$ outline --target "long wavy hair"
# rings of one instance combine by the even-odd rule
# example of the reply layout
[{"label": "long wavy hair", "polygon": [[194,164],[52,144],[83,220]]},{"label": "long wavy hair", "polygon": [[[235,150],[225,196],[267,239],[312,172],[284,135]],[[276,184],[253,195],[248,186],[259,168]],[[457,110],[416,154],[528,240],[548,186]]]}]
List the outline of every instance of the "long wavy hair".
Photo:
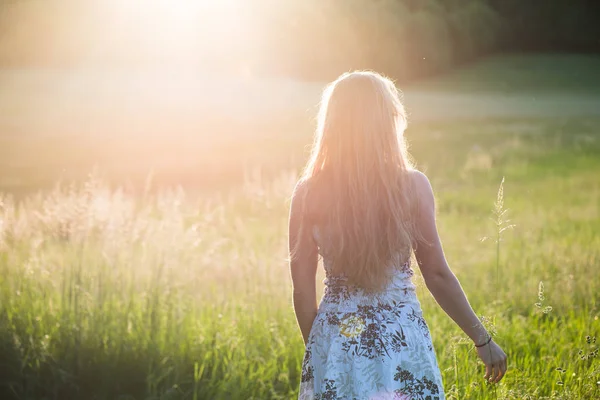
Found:
[{"label": "long wavy hair", "polygon": [[326,255],[332,262],[333,273],[345,276],[349,283],[370,291],[382,288],[390,280],[392,264],[405,263],[410,257],[412,245],[418,234],[414,226],[411,210],[413,201],[411,180],[407,172],[412,168],[403,134],[407,123],[406,113],[397,88],[391,80],[374,72],[358,71],[344,74],[326,87],[323,93],[312,152],[301,179],[310,188],[305,203],[310,204],[309,211],[318,225],[324,228],[330,240]]}]

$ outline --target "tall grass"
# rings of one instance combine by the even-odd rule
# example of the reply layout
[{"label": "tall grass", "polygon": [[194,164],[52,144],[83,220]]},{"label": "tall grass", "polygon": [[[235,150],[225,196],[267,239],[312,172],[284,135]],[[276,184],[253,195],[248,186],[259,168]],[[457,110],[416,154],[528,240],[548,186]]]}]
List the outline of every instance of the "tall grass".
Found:
[{"label": "tall grass", "polygon": [[[8,196],[0,197],[0,399],[292,399],[298,392],[303,344],[292,312],[289,275],[286,264],[288,199],[297,174],[282,170],[276,179],[263,180],[260,174],[249,173],[244,185],[226,192],[193,197],[180,188],[136,197],[92,175],[84,185],[64,185],[17,203]],[[459,134],[444,139],[446,155],[422,152],[424,143],[415,145],[415,153],[435,185],[439,209],[439,229],[449,261],[477,313],[482,315],[509,356],[509,371],[501,384],[491,387],[482,380],[483,370],[466,338],[434,302],[417,275],[419,294],[432,335],[448,394],[452,399],[600,399],[600,366],[597,355],[600,318],[598,287],[600,256],[600,182],[598,176],[600,140],[593,134],[583,147],[574,138],[540,142],[538,136],[491,136],[478,144],[495,161],[484,170],[471,170],[461,177],[454,174],[468,157],[461,149],[474,138],[462,125]],[[489,229],[489,205],[496,198],[496,246],[478,240]],[[504,200],[511,204],[511,217],[519,227],[501,238],[507,225]],[[495,186],[503,175],[510,184],[510,197]],[[563,160],[561,164],[548,164],[549,160]],[[477,130],[491,127],[482,123]]]}]

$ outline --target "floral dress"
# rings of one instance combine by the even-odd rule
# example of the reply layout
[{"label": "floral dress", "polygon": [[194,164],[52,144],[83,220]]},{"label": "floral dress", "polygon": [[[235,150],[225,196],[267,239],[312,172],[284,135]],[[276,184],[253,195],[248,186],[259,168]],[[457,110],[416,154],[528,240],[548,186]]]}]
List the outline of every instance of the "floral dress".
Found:
[{"label": "floral dress", "polygon": [[[339,399],[358,400],[441,400],[445,399],[441,376],[427,323],[424,319],[411,277],[414,273],[408,262],[395,268],[393,278],[383,291],[370,295],[357,288],[346,285],[343,277],[333,276],[330,272],[330,263],[319,245],[326,273],[325,288],[308,340],[303,361],[299,400],[335,400]],[[319,242],[317,231],[314,238]]]}]

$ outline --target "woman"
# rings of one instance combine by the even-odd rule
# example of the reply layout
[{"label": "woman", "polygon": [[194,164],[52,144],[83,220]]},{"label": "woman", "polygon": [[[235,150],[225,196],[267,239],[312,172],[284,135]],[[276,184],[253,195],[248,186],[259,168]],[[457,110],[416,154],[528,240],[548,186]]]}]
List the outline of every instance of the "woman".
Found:
[{"label": "woman", "polygon": [[[493,340],[472,310],[458,281],[446,262],[436,227],[433,192],[427,177],[411,167],[403,136],[406,123],[406,115],[396,87],[390,80],[372,72],[354,72],[342,75],[324,90],[313,151],[304,174],[294,190],[289,221],[290,266],[293,285],[294,308],[306,347],[302,368],[299,399],[445,399],[442,381],[428,327],[423,317],[411,278],[413,274],[409,259],[413,250],[427,287],[443,309],[473,341],[486,367],[485,378],[497,383],[506,372],[506,355]],[[326,276],[324,294],[318,307],[316,300],[316,269],[319,255],[323,260]]]}]

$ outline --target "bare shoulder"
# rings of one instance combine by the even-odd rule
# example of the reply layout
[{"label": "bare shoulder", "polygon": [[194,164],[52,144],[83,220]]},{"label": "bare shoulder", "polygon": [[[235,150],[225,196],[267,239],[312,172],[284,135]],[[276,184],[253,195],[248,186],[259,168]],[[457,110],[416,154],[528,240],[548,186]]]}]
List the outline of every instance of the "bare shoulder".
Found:
[{"label": "bare shoulder", "polygon": [[298,180],[293,190],[292,195],[292,200],[298,201],[302,201],[307,193],[308,191],[309,184],[309,180],[305,179],[302,179]]},{"label": "bare shoulder", "polygon": [[429,179],[426,174],[416,169],[410,169],[409,172],[409,176],[411,180],[413,186],[415,190],[415,193],[419,199],[428,199],[433,197],[433,190]]},{"label": "bare shoulder", "polygon": [[296,184],[293,190],[291,198],[291,212],[294,214],[298,213],[302,210],[306,209],[307,196],[309,184],[308,180],[300,179]]}]

